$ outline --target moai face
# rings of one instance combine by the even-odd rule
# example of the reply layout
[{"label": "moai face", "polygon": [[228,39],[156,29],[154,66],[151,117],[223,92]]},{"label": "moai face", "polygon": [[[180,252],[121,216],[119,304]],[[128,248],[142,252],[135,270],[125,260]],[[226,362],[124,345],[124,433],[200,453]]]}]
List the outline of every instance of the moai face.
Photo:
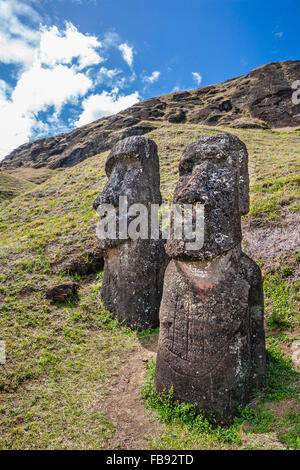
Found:
[{"label": "moai face", "polygon": [[116,209],[117,225],[116,239],[105,239],[99,241],[103,249],[114,247],[125,241],[119,233],[120,219],[125,216],[119,212],[119,207],[120,197],[126,197],[127,208],[136,203],[144,204],[146,206],[153,204],[161,204],[159,168],[159,163],[156,144],[151,140],[141,136],[133,136],[122,140],[117,143],[110,153],[105,166],[105,170],[109,180],[101,194],[96,199],[93,204],[94,210],[105,204],[110,204]]},{"label": "moai face", "polygon": [[247,213],[249,209],[249,181],[247,167],[248,154],[245,145],[236,137],[229,134],[222,134],[204,138],[188,146],[181,157],[179,168],[179,181],[175,190],[173,202],[177,204],[202,204],[204,208],[204,242],[202,248],[195,250],[186,249],[186,243],[182,240],[170,239],[167,244],[166,249],[169,256],[176,259],[187,260],[195,260],[210,259],[226,252],[238,245],[242,240],[240,215]]}]

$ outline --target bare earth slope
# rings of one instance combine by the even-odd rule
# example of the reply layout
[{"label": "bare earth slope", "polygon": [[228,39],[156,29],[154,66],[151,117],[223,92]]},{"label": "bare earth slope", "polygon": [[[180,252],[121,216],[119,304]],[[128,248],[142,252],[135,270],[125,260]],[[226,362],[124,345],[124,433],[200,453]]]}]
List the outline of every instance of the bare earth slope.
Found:
[{"label": "bare earth slope", "polygon": [[292,104],[292,83],[300,78],[300,61],[285,61],[262,66],[243,76],[234,78],[223,83],[204,87],[194,90],[177,92],[147,100],[139,103],[113,116],[101,119],[71,132],[25,144],[16,149],[0,163],[1,169],[35,182],[43,181],[52,176],[56,169],[74,166],[89,157],[107,150],[119,139],[126,136],[144,134],[167,123],[192,123],[210,125],[230,126],[238,128],[279,128],[300,126],[300,105]]}]

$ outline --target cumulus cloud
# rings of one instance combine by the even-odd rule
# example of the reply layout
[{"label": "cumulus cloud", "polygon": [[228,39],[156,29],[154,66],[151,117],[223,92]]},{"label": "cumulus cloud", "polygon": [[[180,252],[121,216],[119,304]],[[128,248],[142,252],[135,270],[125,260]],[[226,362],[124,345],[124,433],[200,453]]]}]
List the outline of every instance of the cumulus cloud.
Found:
[{"label": "cumulus cloud", "polygon": [[11,90],[11,89],[7,83],[4,80],[0,79],[0,102],[2,99],[2,102],[7,99],[7,96]]},{"label": "cumulus cloud", "polygon": [[105,33],[102,41],[102,45],[104,49],[108,49],[112,47],[118,47],[121,41],[120,42],[120,37],[118,33],[111,31]]},{"label": "cumulus cloud", "polygon": [[[82,34],[70,23],[66,23],[65,29],[61,32],[56,26],[48,27],[40,27],[41,16],[28,4],[18,0],[0,1],[0,62],[7,64],[14,64],[18,67],[17,82],[13,89],[6,81],[0,80],[0,100],[1,114],[6,117],[2,121],[0,129],[0,159],[6,155],[17,146],[28,141],[31,135],[46,131],[56,122],[60,126],[58,116],[63,106],[67,103],[76,102],[88,93],[94,86],[93,82],[88,75],[88,67],[97,65],[103,60],[98,51],[101,45],[96,37]],[[46,122],[41,122],[38,117],[39,113],[51,109],[51,115]]]},{"label": "cumulus cloud", "polygon": [[[74,125],[81,125],[103,116],[113,114],[132,105],[140,99],[137,91],[127,95],[119,94],[119,89],[126,86],[135,76],[132,69],[133,59],[133,49],[125,42],[121,43],[119,36],[116,32],[107,33],[101,42],[96,36],[81,33],[72,23],[66,22],[65,27],[60,29],[56,26],[43,26],[43,20],[34,7],[40,3],[34,0],[0,0],[0,63],[13,65],[13,74],[8,82],[0,79],[0,107],[3,117],[0,128],[0,159],[21,144],[28,142],[30,138],[67,130],[70,125],[71,120],[66,121],[66,117],[62,111],[68,105],[82,106],[83,110]],[[103,56],[112,47],[120,50],[125,61],[131,67],[131,77],[125,77],[119,69],[102,66]],[[96,93],[96,87],[102,84],[112,88],[112,92],[104,91]]]},{"label": "cumulus cloud", "polygon": [[17,106],[18,110],[24,113],[29,112],[35,112],[43,110],[48,106],[54,106],[56,110],[60,110],[61,106],[66,102],[77,97],[85,95],[92,85],[91,81],[87,76],[82,73],[78,73],[73,69],[63,65],[58,65],[52,69],[44,68],[37,63],[29,70],[23,73],[17,84],[12,94],[12,103]]},{"label": "cumulus cloud", "polygon": [[43,68],[40,64],[36,63],[33,67],[23,73],[20,78],[15,88],[11,94],[10,98],[7,98],[7,89],[0,84],[0,102],[1,112],[6,118],[2,120],[0,130],[0,157],[3,157],[16,147],[21,144],[28,141],[33,129],[37,132],[42,130],[41,125],[37,118],[37,114],[41,111],[45,111],[48,107],[53,107],[56,116],[64,104],[85,95],[92,85],[91,80],[82,73],[76,73],[73,69],[63,65],[59,65],[52,69],[48,68]]},{"label": "cumulus cloud", "polygon": [[[31,27],[31,25],[38,25],[41,19],[40,15],[29,5],[17,0],[4,1],[6,0],[0,2],[0,61],[7,64],[12,63],[29,65],[35,59],[35,49],[39,41],[40,35],[39,31],[35,28]],[[26,26],[18,17],[24,17],[28,23]]]},{"label": "cumulus cloud", "polygon": [[115,88],[110,92],[104,91],[100,94],[91,95],[82,102],[83,111],[79,119],[74,124],[78,127],[88,123],[96,120],[102,117],[108,116],[116,113],[129,107],[138,102],[140,98],[138,92],[136,91],[128,95],[119,95],[119,89]]},{"label": "cumulus cloud", "polygon": [[65,31],[60,32],[56,26],[44,29],[41,35],[40,48],[40,58],[41,62],[51,66],[53,66],[58,63],[62,63],[66,64],[71,63],[74,59],[78,59],[78,69],[82,69],[89,66],[98,64],[104,60],[96,50],[101,47],[101,44],[95,36],[85,35],[79,32],[76,27],[69,22],[67,22]]},{"label": "cumulus cloud", "polygon": [[200,74],[197,72],[192,72],[192,77],[195,82],[196,82],[199,87],[201,83],[202,82],[202,78],[201,74]]},{"label": "cumulus cloud", "polygon": [[1,112],[5,115],[5,119],[1,120],[0,141],[0,159],[6,155],[16,147],[28,141],[28,137],[34,124],[34,118],[31,116],[26,116],[16,113],[14,108],[8,103],[6,101],[2,102],[0,98]]},{"label": "cumulus cloud", "polygon": [[160,72],[158,71],[153,71],[151,75],[147,76],[144,76],[143,79],[144,82],[152,84],[153,83],[158,80],[160,76]]},{"label": "cumulus cloud", "polygon": [[132,67],[133,63],[133,48],[128,45],[127,43],[124,43],[119,45],[119,49],[125,62],[130,66],[128,67]]},{"label": "cumulus cloud", "polygon": [[[74,59],[78,59],[78,68],[82,69],[89,66],[98,64],[104,60],[99,54],[97,50],[102,46],[96,37],[80,33],[75,26],[68,21],[64,31],[59,31],[56,26],[39,28],[41,17],[31,6],[17,0],[0,1],[0,61],[6,63],[19,63],[25,67],[30,65],[37,60],[50,66],[60,63],[69,64]],[[29,26],[22,23],[18,16],[25,18]],[[34,27],[28,27],[32,24]]]},{"label": "cumulus cloud", "polygon": [[1,62],[9,64],[10,63],[19,63],[29,65],[33,62],[35,54],[35,50],[34,48],[18,39],[11,39],[0,33],[0,58]]},{"label": "cumulus cloud", "polygon": [[105,68],[103,65],[97,73],[97,83],[101,83],[106,82],[107,84],[107,80],[112,80],[116,78],[121,72],[122,71],[116,68],[112,69]]}]

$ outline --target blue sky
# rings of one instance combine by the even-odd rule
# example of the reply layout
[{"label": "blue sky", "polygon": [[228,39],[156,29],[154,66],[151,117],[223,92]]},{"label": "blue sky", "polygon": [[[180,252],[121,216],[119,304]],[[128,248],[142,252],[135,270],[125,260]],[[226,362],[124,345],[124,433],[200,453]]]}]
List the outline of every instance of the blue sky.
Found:
[{"label": "blue sky", "polygon": [[299,27],[300,5],[298,1],[260,0],[42,0],[0,0],[0,105],[1,115],[0,138],[0,160],[16,147],[31,140],[69,130],[104,116],[115,113],[141,100],[178,90],[195,88],[244,74],[256,67],[272,61],[299,59]]}]

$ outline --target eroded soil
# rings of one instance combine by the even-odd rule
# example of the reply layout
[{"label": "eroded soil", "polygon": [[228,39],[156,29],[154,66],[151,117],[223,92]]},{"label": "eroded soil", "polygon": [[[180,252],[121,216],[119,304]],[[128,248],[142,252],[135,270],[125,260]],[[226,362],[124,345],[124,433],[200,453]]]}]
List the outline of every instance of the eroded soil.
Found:
[{"label": "eroded soil", "polygon": [[157,339],[153,342],[149,343],[141,343],[138,349],[124,357],[121,366],[115,370],[106,384],[103,398],[96,402],[94,411],[101,413],[115,425],[115,434],[105,445],[104,449],[120,449],[124,450],[137,449],[143,449],[147,448],[148,439],[152,439],[164,430],[164,425],[151,416],[140,399],[140,393],[146,370],[146,364],[151,362],[156,357]]}]

